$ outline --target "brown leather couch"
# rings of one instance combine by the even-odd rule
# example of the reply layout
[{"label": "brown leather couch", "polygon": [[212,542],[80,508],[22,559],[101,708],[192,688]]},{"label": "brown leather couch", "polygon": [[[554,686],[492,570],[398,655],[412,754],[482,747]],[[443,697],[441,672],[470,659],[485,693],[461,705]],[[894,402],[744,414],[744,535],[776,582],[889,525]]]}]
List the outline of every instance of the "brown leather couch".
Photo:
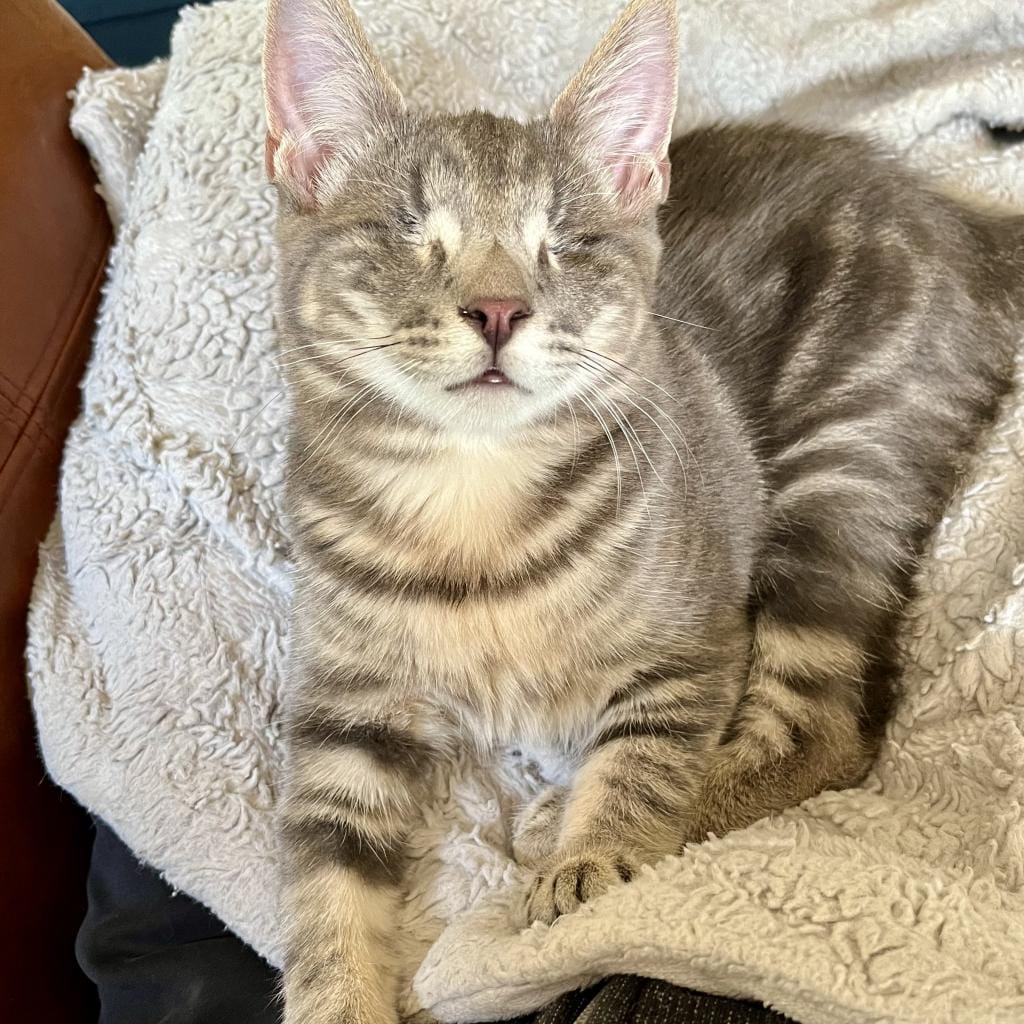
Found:
[{"label": "brown leather couch", "polygon": [[[68,97],[84,66],[105,67],[107,59],[53,0],[0,0],[0,556],[0,1006],[0,1024],[93,1024],[100,1014],[95,988],[76,965],[74,941],[84,914],[92,829],[87,815],[47,780],[38,755],[26,689],[24,657],[26,615],[40,544],[54,515],[59,465],[65,436],[80,404],[78,387],[88,352],[112,232],[88,160],[68,131]],[[142,868],[101,822],[98,832],[108,847],[104,876],[128,879],[129,896],[111,917],[114,924],[134,913],[168,922],[150,946],[131,935],[119,943],[106,973],[135,1004],[173,1000],[178,992],[196,993],[196,972],[212,987],[202,998],[209,1020],[221,1020],[219,1006],[228,1004],[234,1013],[257,1000],[267,1016],[276,983],[269,968],[197,904],[189,909],[150,869]],[[540,1021],[568,1021],[593,999],[597,1018],[631,1024],[649,1021],[785,1021],[759,1006],[713,997],[638,978],[621,978],[556,1003]],[[200,960],[175,958],[174,943],[202,937]],[[101,945],[111,922],[99,921],[92,938]],[[170,948],[162,961],[158,956],[161,941]],[[152,991],[161,978],[167,992]]]},{"label": "brown leather couch", "polygon": [[95,991],[76,966],[73,940],[84,910],[90,827],[85,813],[44,778],[27,697],[24,658],[26,610],[35,571],[38,547],[53,517],[59,464],[65,435],[79,405],[78,386],[88,351],[112,231],[88,159],[68,131],[69,93],[84,66],[101,67],[110,62],[53,0],[1,0],[0,5],[0,553],[0,916],[0,1020],[14,1024],[83,1024],[97,1018]]}]

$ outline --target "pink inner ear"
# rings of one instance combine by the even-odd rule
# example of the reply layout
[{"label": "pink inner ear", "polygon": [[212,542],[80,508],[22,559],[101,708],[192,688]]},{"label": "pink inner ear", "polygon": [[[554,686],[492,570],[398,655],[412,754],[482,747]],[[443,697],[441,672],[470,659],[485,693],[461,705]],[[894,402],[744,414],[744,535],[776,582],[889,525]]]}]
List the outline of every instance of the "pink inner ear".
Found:
[{"label": "pink inner ear", "polygon": [[603,123],[600,132],[611,150],[633,154],[646,154],[656,159],[663,156],[674,110],[675,70],[671,53],[656,41],[647,40],[645,45],[636,48],[596,98],[595,107]]},{"label": "pink inner ear", "polygon": [[670,0],[649,0],[629,6],[564,95],[556,102],[555,116],[567,116],[582,130],[584,143],[611,172],[617,193],[626,200],[665,195],[669,178],[666,157],[676,99],[677,79],[674,15]]},{"label": "pink inner ear", "polygon": [[654,161],[633,159],[628,161],[614,160],[609,162],[617,191],[626,203],[636,198],[646,195],[653,189],[657,190],[662,201],[667,197],[669,183],[670,165],[667,159]]},{"label": "pink inner ear", "polygon": [[329,147],[317,145],[307,139],[303,146],[293,142],[282,149],[280,139],[267,133],[265,155],[268,179],[274,181],[280,176],[285,180],[294,196],[305,206],[315,205],[317,180],[320,168],[330,157]]},{"label": "pink inner ear", "polygon": [[332,132],[344,137],[350,122],[361,112],[356,96],[363,65],[354,60],[351,42],[345,35],[346,25],[338,23],[338,7],[330,0],[283,0],[271,4],[272,20],[268,28],[264,60],[264,84],[268,114],[267,167],[271,178],[283,176],[296,194],[312,200],[319,170],[332,153],[322,130],[314,135],[317,126],[329,125]]}]

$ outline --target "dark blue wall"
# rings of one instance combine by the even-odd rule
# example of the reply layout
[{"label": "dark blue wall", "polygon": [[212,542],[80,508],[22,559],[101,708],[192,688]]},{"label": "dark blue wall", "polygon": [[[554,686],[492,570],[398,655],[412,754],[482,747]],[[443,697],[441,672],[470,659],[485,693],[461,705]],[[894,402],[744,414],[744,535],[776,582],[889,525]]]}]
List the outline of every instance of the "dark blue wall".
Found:
[{"label": "dark blue wall", "polygon": [[185,6],[185,0],[61,0],[66,9],[93,37],[103,49],[116,63],[126,66],[143,64],[156,56],[164,56],[168,53],[170,33],[180,7]]}]

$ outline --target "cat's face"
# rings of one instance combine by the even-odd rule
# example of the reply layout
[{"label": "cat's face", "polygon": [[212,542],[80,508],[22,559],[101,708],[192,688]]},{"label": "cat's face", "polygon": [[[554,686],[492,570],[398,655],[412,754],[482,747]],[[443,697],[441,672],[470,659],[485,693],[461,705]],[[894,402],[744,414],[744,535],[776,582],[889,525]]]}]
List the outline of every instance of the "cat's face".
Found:
[{"label": "cat's face", "polygon": [[497,433],[530,421],[573,399],[597,401],[594,379],[602,376],[600,355],[627,362],[629,343],[644,322],[656,265],[657,237],[652,218],[625,217],[604,183],[571,155],[571,150],[548,123],[529,126],[478,114],[461,117],[409,120],[380,136],[352,165],[338,192],[314,211],[292,211],[283,238],[288,294],[285,299],[323,363],[381,391],[415,413],[456,430]]},{"label": "cat's face", "polygon": [[[270,135],[268,165],[283,194],[279,233],[285,315],[304,346],[296,365],[315,365],[321,380],[334,373],[445,429],[467,434],[506,434],[578,401],[602,407],[601,382],[619,373],[647,320],[659,253],[654,214],[667,186],[665,156],[674,98],[674,78],[641,63],[641,58],[672,64],[674,44],[637,36],[637,15],[665,14],[662,0],[636,2],[556,104],[551,117],[528,125],[484,114],[426,117],[407,113],[349,12],[332,0],[280,0],[273,8],[266,65]],[[309,53],[288,44],[289,18],[333,18],[333,50]],[[304,118],[295,120],[302,90],[313,81],[305,60],[353,98],[345,108],[325,102],[322,84],[310,93]],[[656,114],[653,126],[637,116],[637,103]],[[294,31],[308,50],[310,36]]]}]

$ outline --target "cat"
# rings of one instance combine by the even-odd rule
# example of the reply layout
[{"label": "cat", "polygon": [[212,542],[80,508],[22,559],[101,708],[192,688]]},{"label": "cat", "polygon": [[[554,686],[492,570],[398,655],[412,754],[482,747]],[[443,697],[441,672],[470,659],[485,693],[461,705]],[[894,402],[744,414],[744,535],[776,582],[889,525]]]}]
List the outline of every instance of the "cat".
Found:
[{"label": "cat", "polygon": [[402,893],[404,839],[427,773],[463,746],[486,752],[522,742],[561,752],[573,767],[572,785],[544,790],[516,821],[515,855],[536,871],[525,897],[527,920],[550,922],[686,843],[742,825],[829,788],[858,784],[869,769],[894,686],[896,628],[921,550],[1008,383],[1021,307],[1021,219],[1001,220],[935,195],[864,142],[777,125],[712,126],[669,141],[676,102],[677,34],[672,0],[632,0],[544,118],[526,124],[480,112],[428,116],[408,110],[345,0],[271,0],[264,58],[268,172],[279,194],[280,335],[292,405],[288,506],[296,568],[286,722],[289,756],[280,804],[287,1024],[385,1024],[397,1018],[392,938]]}]

